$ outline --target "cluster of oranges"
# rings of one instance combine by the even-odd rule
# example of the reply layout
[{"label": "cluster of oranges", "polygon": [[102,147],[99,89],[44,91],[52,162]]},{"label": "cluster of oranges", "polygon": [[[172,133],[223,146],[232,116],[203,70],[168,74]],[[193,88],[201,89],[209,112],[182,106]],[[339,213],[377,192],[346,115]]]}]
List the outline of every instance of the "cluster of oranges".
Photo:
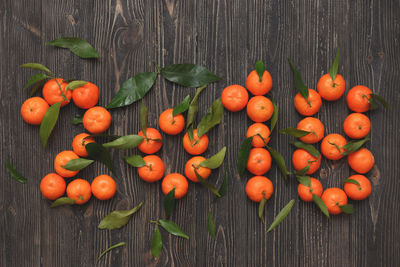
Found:
[{"label": "cluster of oranges", "polygon": [[[264,66],[260,72],[256,70],[251,71],[248,76],[246,82],[246,88],[240,85],[230,85],[223,90],[221,98],[222,103],[227,110],[234,112],[240,111],[246,107],[248,116],[254,123],[247,129],[246,138],[252,137],[252,145],[253,147],[250,151],[246,167],[251,174],[256,175],[249,179],[246,185],[245,190],[247,195],[252,201],[259,202],[263,199],[269,199],[273,192],[273,185],[271,181],[263,175],[269,171],[271,167],[272,158],[268,150],[264,148],[269,141],[271,132],[269,127],[264,123],[270,120],[274,112],[274,106],[272,101],[265,96],[272,88],[272,79],[270,73],[266,70]],[[249,99],[248,90],[255,96]]]}]

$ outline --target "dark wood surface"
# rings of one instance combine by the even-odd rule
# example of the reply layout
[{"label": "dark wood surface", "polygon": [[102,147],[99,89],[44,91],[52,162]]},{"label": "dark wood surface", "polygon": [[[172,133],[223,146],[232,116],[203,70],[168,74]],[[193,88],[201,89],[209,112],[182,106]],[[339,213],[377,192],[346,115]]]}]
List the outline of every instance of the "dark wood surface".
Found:
[{"label": "dark wood surface", "polygon": [[[400,126],[399,61],[400,1],[218,1],[143,0],[139,1],[111,0],[98,1],[0,0],[0,70],[1,140],[0,221],[0,266],[294,266],[400,266],[399,193],[399,143]],[[163,217],[161,184],[146,184],[139,179],[136,170],[123,162],[123,157],[136,151],[112,151],[117,170],[118,193],[112,200],[103,202],[93,199],[85,205],[52,209],[39,192],[40,178],[53,170],[53,160],[58,151],[70,149],[73,136],[83,131],[83,127],[71,125],[72,117],[83,112],[71,104],[64,108],[46,149],[41,148],[39,128],[25,124],[19,114],[19,107],[28,96],[23,86],[32,72],[17,67],[24,62],[41,62],[63,77],[88,80],[99,85],[101,92],[99,105],[106,105],[124,81],[138,72],[154,71],[153,60],[163,66],[173,63],[197,63],[220,75],[224,80],[209,86],[200,98],[200,118],[226,85],[245,83],[246,76],[257,60],[262,59],[273,77],[273,95],[280,109],[278,128],[295,126],[301,118],[292,105],[295,89],[287,58],[291,58],[299,68],[307,85],[314,89],[319,77],[328,71],[338,45],[341,49],[340,73],[347,79],[346,91],[356,84],[366,85],[390,101],[394,109],[390,111],[380,110],[369,113],[373,125],[369,147],[375,155],[376,165],[367,176],[372,180],[373,192],[368,200],[353,203],[356,209],[355,215],[339,215],[328,221],[314,205],[302,202],[297,197],[297,183],[293,178],[285,184],[275,165],[267,175],[273,182],[276,191],[266,205],[266,220],[268,225],[280,209],[291,199],[297,199],[290,216],[274,231],[268,234],[257,216],[257,205],[247,199],[244,189],[249,173],[239,180],[235,165],[238,149],[250,122],[245,111],[234,113],[225,112],[222,123],[209,133],[210,145],[204,156],[210,156],[226,144],[228,151],[224,166],[213,173],[210,181],[220,185],[223,168],[230,170],[229,193],[214,206],[214,216],[217,226],[217,239],[208,235],[206,224],[207,213],[213,198],[207,190],[199,185],[190,184],[188,195],[178,202],[173,218],[190,236],[190,240],[173,237],[163,232],[164,247],[159,260],[153,261],[150,251],[150,242],[154,226],[149,220]],[[165,109],[175,105],[195,89],[182,88],[158,78],[155,86],[146,97],[150,113],[149,124],[157,127],[157,116]],[[45,42],[61,36],[78,36],[92,43],[100,53],[100,60],[82,60],[65,50],[44,46]],[[108,132],[120,135],[136,133],[139,129],[139,104],[111,111],[113,122]],[[181,136],[167,136],[160,155],[166,163],[166,172],[182,172],[189,155],[182,149]],[[333,103],[324,102],[317,116],[325,123],[327,133],[343,133],[342,123],[349,111],[343,98]],[[110,231],[97,229],[98,221],[112,210],[132,207],[144,200],[145,204],[124,229]],[[336,162],[324,160],[317,176],[325,187],[341,187],[341,181],[352,173],[344,159]],[[292,138],[275,133],[270,144],[283,154],[290,170],[293,148],[289,144]],[[26,185],[15,182],[4,168],[6,154],[29,181]],[[99,174],[109,172],[103,165],[95,164],[80,172],[79,176],[90,181]],[[113,251],[96,264],[97,255],[106,248],[123,240],[129,245]]]}]

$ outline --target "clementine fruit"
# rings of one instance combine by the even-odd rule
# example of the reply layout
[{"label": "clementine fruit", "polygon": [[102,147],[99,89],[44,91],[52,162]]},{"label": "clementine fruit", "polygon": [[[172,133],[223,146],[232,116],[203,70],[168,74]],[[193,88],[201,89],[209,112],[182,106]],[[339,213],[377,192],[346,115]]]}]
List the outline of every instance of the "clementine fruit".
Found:
[{"label": "clementine fruit", "polygon": [[[69,84],[63,80],[65,79],[59,78],[55,79],[51,79],[47,81],[44,85],[42,89],[42,93],[43,97],[49,105],[52,105],[61,102],[61,107],[63,107],[69,103],[71,99],[72,95],[72,94],[71,90],[65,91],[65,87]],[[68,99],[68,101],[64,98],[61,92],[63,92],[64,96]]]},{"label": "clementine fruit", "polygon": [[363,175],[356,174],[358,175],[353,175],[348,178],[356,181],[360,184],[358,185],[350,182],[346,182],[344,186],[344,190],[348,197],[354,200],[363,200],[367,198],[368,198],[372,191],[371,186],[370,180]]},{"label": "clementine fruit", "polygon": [[[270,131],[267,125],[266,125],[262,123],[253,123],[248,129],[246,134],[246,138],[253,137],[252,142],[252,146],[255,147],[264,147],[266,142],[267,143],[268,143],[270,139]],[[257,134],[261,135],[261,139]],[[263,140],[263,138],[265,140],[265,144]]]},{"label": "clementine fruit", "polygon": [[186,164],[185,165],[185,176],[190,180],[195,183],[199,182],[196,175],[195,170],[197,171],[197,172],[202,178],[207,179],[211,173],[211,169],[205,167],[199,166],[202,161],[206,160],[207,159],[201,156],[195,156],[188,160]]},{"label": "clementine fruit", "polygon": [[50,200],[54,200],[64,195],[66,188],[66,183],[64,179],[59,175],[55,173],[50,173],[45,176],[42,179],[40,184],[40,188],[42,195],[46,198]]},{"label": "clementine fruit", "polygon": [[340,74],[336,74],[336,78],[333,82],[330,74],[324,74],[320,79],[317,84],[317,90],[320,96],[324,99],[328,101],[334,101],[339,99],[344,93],[346,84],[344,79]]},{"label": "clementine fruit", "polygon": [[175,199],[179,199],[186,195],[186,194],[188,190],[188,183],[185,177],[182,175],[178,173],[171,173],[164,177],[164,178],[162,182],[162,190],[165,195],[167,195],[174,187],[175,189]]},{"label": "clementine fruit", "polygon": [[262,96],[253,96],[249,101],[247,105],[247,113],[249,117],[249,118],[255,122],[263,122],[267,121],[272,117],[274,109],[273,106],[272,101],[266,97]]},{"label": "clementine fruit", "polygon": [[161,158],[155,155],[150,155],[143,157],[144,162],[145,160],[146,166],[141,167],[137,168],[139,177],[143,180],[150,183],[160,180],[163,177],[165,169],[165,166]]},{"label": "clementine fruit", "polygon": [[347,104],[350,110],[361,113],[364,112],[368,111],[370,108],[370,104],[369,100],[371,96],[372,92],[368,87],[360,85],[357,85],[350,89],[348,93],[346,98]]},{"label": "clementine fruit", "polygon": [[247,90],[243,87],[239,85],[231,85],[227,87],[222,91],[221,100],[222,103],[225,108],[226,109],[233,112],[236,112],[241,110],[247,105],[248,101],[248,94]]},{"label": "clementine fruit", "polygon": [[56,155],[54,162],[54,166],[56,173],[63,177],[67,178],[75,176],[79,171],[71,171],[64,168],[62,166],[66,165],[70,160],[79,158],[79,156],[72,151],[66,150],[65,150]]},{"label": "clementine fruit", "polygon": [[87,157],[88,155],[88,154],[85,147],[86,145],[86,144],[95,142],[94,138],[88,136],[90,136],[90,135],[86,133],[80,133],[74,137],[72,144],[73,151],[79,156],[83,157]]},{"label": "clementine fruit", "polygon": [[23,119],[26,123],[34,125],[40,125],[42,121],[45,114],[49,107],[48,103],[42,98],[40,97],[33,97],[29,98],[22,104],[20,112]]},{"label": "clementine fruit", "polygon": [[308,99],[308,103],[306,100],[300,93],[297,93],[294,99],[294,105],[296,109],[301,115],[306,116],[311,116],[315,114],[319,111],[322,104],[321,96],[314,90],[312,89],[308,89],[309,93]]},{"label": "clementine fruit", "polygon": [[321,145],[321,152],[327,159],[334,160],[338,160],[342,158],[343,157],[342,153],[346,150],[342,147],[347,144],[346,140],[342,135],[333,133],[335,134],[330,134],[328,135],[322,140]]},{"label": "clementine fruit", "polygon": [[249,74],[246,81],[246,87],[253,95],[258,96],[267,94],[272,88],[272,78],[270,74],[266,69],[264,72],[261,81],[259,76],[255,69],[249,73]]},{"label": "clementine fruit", "polygon": [[250,150],[250,152],[247,163],[246,167],[252,174],[257,175],[262,175],[269,171],[271,167],[271,163],[272,161],[270,153],[265,149],[263,148],[254,148]]},{"label": "clementine fruit", "polygon": [[199,138],[197,134],[197,129],[193,129],[193,139],[191,143],[188,133],[185,134],[183,138],[183,146],[186,151],[190,154],[195,155],[199,155],[203,153],[207,150],[209,142],[209,137],[205,134],[203,135]]},{"label": "clementine fruit", "polygon": [[321,198],[327,207],[330,214],[335,214],[333,215],[339,214],[342,212],[339,206],[347,205],[348,201],[347,196],[345,192],[341,189],[337,188],[327,188],[322,194]]},{"label": "clementine fruit", "polygon": [[375,160],[373,154],[369,150],[365,148],[364,148],[359,149],[359,150],[349,154],[347,158],[349,166],[355,171],[358,173],[364,174],[370,171],[374,165],[375,164]]},{"label": "clementine fruit", "polygon": [[113,178],[107,175],[100,175],[95,178],[94,179],[91,184],[91,191],[96,198],[100,200],[106,200],[110,199],[115,195],[117,186],[116,187],[116,183]]},{"label": "clementine fruit", "polygon": [[107,130],[110,126],[111,122],[111,116],[110,112],[106,109],[102,107],[98,106],[94,106],[96,107],[89,108],[84,114],[83,119],[83,125],[86,130],[93,134],[98,134],[102,133]]},{"label": "clementine fruit", "polygon": [[321,197],[323,190],[323,189],[322,185],[320,181],[314,178],[310,178],[311,186],[309,186],[309,187],[299,183],[298,188],[298,194],[301,199],[306,202],[310,202],[313,201],[312,196],[314,194],[318,196],[319,197]]},{"label": "clementine fruit", "polygon": [[160,114],[159,121],[159,126],[161,130],[167,134],[172,135],[176,135],[180,133],[184,129],[185,125],[185,120],[183,115],[182,114],[178,114],[178,115],[174,117],[173,114],[173,109],[168,109],[164,111]]},{"label": "clementine fruit", "polygon": [[303,119],[297,124],[297,129],[310,132],[309,134],[299,138],[302,142],[310,144],[316,143],[320,141],[324,136],[324,126],[320,120],[316,118],[312,117],[307,117]]},{"label": "clementine fruit", "polygon": [[300,148],[295,150],[292,156],[292,161],[294,168],[298,171],[302,170],[304,168],[309,165],[309,170],[305,173],[309,175],[314,173],[317,171],[321,164],[321,156],[318,158],[315,157],[306,150]]},{"label": "clementine fruit", "polygon": [[162,142],[162,137],[160,133],[157,129],[153,128],[148,128],[147,127],[146,132],[147,137],[146,137],[141,130],[138,134],[138,135],[143,137],[145,139],[138,145],[138,149],[142,152],[146,154],[153,154],[157,152],[161,149],[163,143]]},{"label": "clementine fruit", "polygon": [[249,199],[255,202],[259,202],[264,198],[268,200],[272,195],[273,193],[273,186],[272,182],[266,177],[264,176],[255,176],[251,178],[250,178],[247,183],[245,189],[245,191]]},{"label": "clementine fruit", "polygon": [[72,199],[74,199],[76,204],[80,205],[86,203],[91,197],[91,187],[88,181],[79,178],[74,180],[69,183],[66,190],[67,192],[67,196]]},{"label": "clementine fruit", "polygon": [[344,131],[346,135],[353,139],[360,139],[368,135],[370,131],[371,127],[371,123],[369,118],[365,115],[361,113],[353,113],[349,115],[348,115],[345,120],[343,125]]},{"label": "clementine fruit", "polygon": [[99,90],[98,86],[92,83],[88,82],[86,84],[80,87],[76,88],[72,91],[72,99],[75,105],[80,108],[83,109],[88,109],[93,107],[98,103],[99,95]]}]

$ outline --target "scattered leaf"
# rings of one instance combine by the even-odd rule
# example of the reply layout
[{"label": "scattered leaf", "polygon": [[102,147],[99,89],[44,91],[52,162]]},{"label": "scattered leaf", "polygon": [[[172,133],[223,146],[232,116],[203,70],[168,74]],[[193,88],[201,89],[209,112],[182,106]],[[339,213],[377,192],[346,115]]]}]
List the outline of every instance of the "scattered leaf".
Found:
[{"label": "scattered leaf", "polygon": [[308,171],[309,171],[310,167],[310,165],[307,165],[304,167],[299,171],[295,171],[296,176],[305,176]]},{"label": "scattered leaf", "polygon": [[339,206],[339,207],[343,213],[348,214],[353,214],[355,211],[354,206],[351,204],[345,204],[347,205],[343,205]]},{"label": "scattered leaf", "polygon": [[245,171],[248,160],[249,154],[252,147],[252,141],[253,137],[249,137],[244,140],[239,149],[238,155],[237,166],[238,172],[240,176],[244,176],[243,175]]},{"label": "scattered leaf", "polygon": [[275,227],[279,225],[287,216],[290,212],[296,200],[292,199],[278,214],[275,218],[274,220],[270,226],[267,231],[268,232],[272,231]]},{"label": "scattered leaf", "polygon": [[111,172],[115,174],[114,170],[113,161],[110,154],[107,150],[106,148],[99,144],[94,142],[90,143],[87,143],[85,147],[87,152],[88,152],[89,157],[104,164]]},{"label": "scattered leaf", "polygon": [[312,197],[313,201],[319,208],[327,218],[330,218],[329,212],[327,207],[320,197],[314,194],[312,194]]},{"label": "scattered leaf", "polygon": [[175,223],[169,220],[167,220],[159,219],[158,221],[161,226],[162,227],[168,232],[173,235],[187,239],[189,239],[189,236]]},{"label": "scattered leaf", "polygon": [[147,131],[147,114],[148,110],[144,100],[143,98],[141,105],[140,112],[140,116],[141,128],[142,132],[147,139],[146,129]]},{"label": "scattered leaf", "polygon": [[222,183],[218,191],[220,195],[220,197],[216,196],[213,201],[214,204],[218,199],[223,197],[226,193],[228,188],[228,172],[229,171],[225,170],[224,178]]},{"label": "scattered leaf", "polygon": [[75,125],[84,123],[83,122],[83,117],[79,116],[75,116],[72,121],[72,123]]},{"label": "scattered leaf", "polygon": [[310,176],[302,175],[303,176],[299,175],[296,175],[296,177],[299,183],[305,186],[310,187],[311,187],[311,183]]},{"label": "scattered leaf", "polygon": [[210,130],[210,129],[219,124],[223,115],[224,109],[220,98],[216,99],[218,100],[215,100],[205,116],[203,117],[197,127],[197,134],[199,138]]},{"label": "scattered leaf", "polygon": [[208,159],[205,160],[200,163],[200,166],[205,167],[210,169],[214,169],[219,168],[222,164],[225,158],[226,150],[226,146],[224,146],[220,151]]},{"label": "scattered leaf", "polygon": [[127,163],[134,167],[142,167],[146,166],[146,162],[144,161],[142,156],[138,155],[131,155],[133,156],[126,157],[125,160]]},{"label": "scattered leaf", "polygon": [[360,183],[357,181],[353,179],[344,179],[343,182],[346,183],[352,183],[358,186],[360,186]]},{"label": "scattered leaf", "polygon": [[121,107],[127,106],[143,98],[147,92],[151,89],[155,82],[158,73],[149,72],[137,73],[134,77],[133,77],[125,81],[122,85],[120,89],[110,102],[105,108],[109,109]]},{"label": "scattered leaf", "polygon": [[368,98],[369,101],[371,105],[370,108],[370,110],[373,110],[378,108],[378,102],[384,107],[389,110],[393,109],[392,108],[384,98],[376,94],[370,94],[370,98]]},{"label": "scattered leaf", "polygon": [[164,201],[163,201],[165,213],[167,218],[171,215],[175,207],[175,187],[173,187],[173,188],[166,196],[165,194]]},{"label": "scattered leaf", "polygon": [[41,123],[40,128],[40,136],[42,143],[43,147],[45,148],[49,137],[56,123],[58,118],[61,105],[61,102],[58,102],[58,103],[51,105],[46,112]]},{"label": "scattered leaf", "polygon": [[311,133],[312,132],[296,129],[298,128],[294,128],[290,127],[291,128],[281,129],[279,132],[282,134],[287,134],[292,136],[298,138],[305,136]]},{"label": "scattered leaf", "polygon": [[45,66],[39,63],[26,63],[19,66],[23,68],[28,68],[30,69],[43,71],[47,73],[51,76],[55,75]]},{"label": "scattered leaf", "polygon": [[[195,95],[192,100],[189,106],[187,116],[187,121],[186,128],[188,129],[189,137],[191,141],[193,140],[193,128],[194,122],[197,115],[198,109],[198,98],[200,94],[207,86],[208,85],[205,85],[198,88],[197,89]],[[190,133],[191,131],[192,135],[190,135]],[[191,139],[190,136],[191,136],[192,136]]]},{"label": "scattered leaf", "polygon": [[276,125],[278,118],[279,113],[278,108],[274,102],[272,100],[273,108],[273,113],[271,119],[270,131],[270,135],[271,135]]},{"label": "scattered leaf", "polygon": [[272,158],[273,159],[280,170],[285,180],[287,180],[287,176],[289,173],[286,166],[285,161],[283,157],[279,152],[274,149],[266,145],[266,147],[270,153]]},{"label": "scattered leaf", "polygon": [[138,146],[144,139],[142,136],[136,135],[128,135],[120,137],[119,138],[110,142],[106,143],[103,144],[103,146],[107,148],[126,149],[134,148]]},{"label": "scattered leaf", "polygon": [[88,166],[95,161],[93,160],[81,158],[77,158],[79,159],[73,159],[67,162],[68,163],[62,166],[62,167],[68,170],[72,171],[76,171],[81,170]]},{"label": "scattered leaf", "polygon": [[317,158],[321,157],[320,156],[320,153],[314,146],[310,144],[306,144],[300,141],[297,141],[289,143],[295,146],[295,147],[303,149],[307,151],[312,155]]},{"label": "scattered leaf", "polygon": [[33,86],[33,87],[30,92],[29,95],[31,97],[36,93],[45,82],[45,80],[43,80],[38,82]]},{"label": "scattered leaf", "polygon": [[336,77],[338,70],[339,60],[339,56],[340,52],[338,47],[337,49],[337,52],[334,60],[329,70],[329,73],[332,80],[333,82],[336,78]]},{"label": "scattered leaf", "polygon": [[359,150],[364,144],[370,140],[370,137],[368,136],[363,139],[356,141],[350,141],[345,145],[342,148],[346,150],[342,153],[341,154],[345,156]]},{"label": "scattered leaf", "polygon": [[50,77],[46,74],[42,73],[37,73],[39,74],[36,74],[30,77],[30,78],[27,82],[24,87],[26,89],[30,87],[32,85],[40,82],[45,80],[46,79]]},{"label": "scattered leaf", "polygon": [[258,215],[261,220],[264,225],[265,223],[264,215],[265,205],[267,201],[267,199],[263,197],[259,204],[258,211]]},{"label": "scattered leaf", "polygon": [[69,90],[73,90],[77,88],[79,88],[87,84],[88,83],[87,81],[75,80],[70,82],[69,82],[65,89],[65,91]]},{"label": "scattered leaf", "polygon": [[137,212],[141,207],[142,207],[143,203],[142,201],[139,205],[129,210],[116,210],[110,213],[105,217],[102,219],[98,226],[99,229],[107,229],[111,230],[114,229],[118,229],[122,227],[127,224],[133,214]]},{"label": "scattered leaf", "polygon": [[215,195],[220,198],[221,196],[217,188],[211,184],[205,179],[199,175],[196,169],[194,170],[197,178],[200,183],[201,184],[207,188]]},{"label": "scattered leaf", "polygon": [[86,41],[80,38],[74,37],[61,37],[59,38],[54,40],[46,43],[46,45],[69,49],[72,53],[80,57],[85,59],[90,58],[98,58],[99,56],[98,52],[93,48],[93,46]]},{"label": "scattered leaf", "polygon": [[173,117],[174,117],[188,110],[190,105],[190,101],[191,99],[190,95],[187,95],[182,102],[177,105],[173,110]]},{"label": "scattered leaf", "polygon": [[308,100],[309,93],[308,88],[303,82],[301,76],[299,72],[295,67],[292,61],[288,58],[289,63],[293,73],[293,75],[295,82],[296,87],[298,91],[303,97],[307,102],[310,106],[309,98]]},{"label": "scattered leaf", "polygon": [[57,199],[50,205],[50,208],[52,208],[65,205],[71,205],[75,204],[75,200],[71,198],[67,197],[61,197]]},{"label": "scattered leaf", "polygon": [[257,61],[255,65],[255,69],[259,77],[259,82],[262,82],[262,77],[266,68],[264,63],[260,60],[258,61]]},{"label": "scattered leaf", "polygon": [[6,166],[12,178],[13,178],[17,181],[21,183],[26,183],[29,181],[24,177],[22,176],[10,162],[9,159],[8,155],[6,158]]},{"label": "scattered leaf", "polygon": [[128,244],[124,242],[120,242],[120,243],[114,245],[110,247],[105,250],[99,255],[98,260],[100,260],[105,254],[113,249],[126,245]]},{"label": "scattered leaf", "polygon": [[156,225],[156,228],[153,234],[151,245],[151,251],[153,258],[157,258],[161,252],[162,250],[162,236],[160,231],[158,227],[158,225]]},{"label": "scattered leaf", "polygon": [[216,75],[212,73],[207,69],[201,66],[194,64],[173,64],[161,69],[161,72],[165,79],[171,82],[173,82],[186,87],[198,87],[214,82],[221,80],[221,78]]},{"label": "scattered leaf", "polygon": [[207,225],[209,234],[214,238],[216,238],[216,225],[214,220],[212,216],[212,209],[210,208],[208,213],[207,220]]}]

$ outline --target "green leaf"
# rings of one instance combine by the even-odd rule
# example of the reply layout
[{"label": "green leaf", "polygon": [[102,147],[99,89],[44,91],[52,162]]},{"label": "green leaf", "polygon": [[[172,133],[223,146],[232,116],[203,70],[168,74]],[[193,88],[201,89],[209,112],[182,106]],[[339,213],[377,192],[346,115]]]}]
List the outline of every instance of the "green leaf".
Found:
[{"label": "green leaf", "polygon": [[171,215],[175,207],[175,187],[173,187],[173,188],[166,196],[165,194],[164,201],[163,201],[165,213],[167,218]]},{"label": "green leaf", "polygon": [[336,78],[336,77],[338,70],[339,60],[339,56],[340,52],[338,47],[337,49],[337,52],[334,60],[329,70],[329,73],[332,80],[333,82]]},{"label": "green leaf", "polygon": [[120,243],[114,245],[108,248],[102,252],[99,256],[97,260],[100,260],[105,254],[113,249],[126,245],[128,244],[124,242],[120,242]]},{"label": "green leaf", "polygon": [[161,226],[167,231],[171,234],[176,236],[186,238],[184,239],[189,239],[189,236],[175,223],[169,220],[167,220],[159,219],[158,221]]},{"label": "green leaf", "polygon": [[127,224],[133,214],[137,212],[141,207],[142,207],[143,203],[142,201],[139,205],[129,210],[116,210],[108,214],[107,216],[102,219],[98,226],[99,229],[110,229],[108,230],[114,229],[118,229],[122,227]]},{"label": "green leaf", "polygon": [[12,178],[13,178],[17,181],[21,183],[26,183],[29,181],[24,177],[22,176],[10,162],[9,159],[8,155],[6,158],[6,167],[8,170]]},{"label": "green leaf", "polygon": [[72,53],[80,57],[85,59],[90,58],[98,58],[99,56],[98,52],[93,48],[93,46],[86,41],[80,38],[74,37],[61,37],[59,38],[54,40],[46,43],[46,45],[69,49]]},{"label": "green leaf", "polygon": [[272,132],[276,125],[278,118],[279,113],[278,108],[274,102],[272,100],[273,108],[273,113],[271,119],[270,130],[270,134],[271,136]]},{"label": "green leaf", "polygon": [[370,137],[368,136],[363,139],[356,141],[350,141],[345,145],[342,148],[346,150],[342,153],[341,154],[345,156],[359,150],[364,144],[370,140]]},{"label": "green leaf", "polygon": [[309,105],[310,103],[308,98],[309,94],[308,88],[303,82],[301,76],[299,72],[295,67],[292,61],[288,58],[289,63],[293,73],[293,75],[295,82],[296,87],[298,91],[303,97],[307,102]]},{"label": "green leaf", "polygon": [[72,121],[73,124],[75,125],[82,124],[83,122],[83,117],[79,116],[75,116]]},{"label": "green leaf", "polygon": [[110,102],[105,108],[109,109],[121,107],[127,106],[143,98],[147,92],[151,89],[154,84],[157,77],[157,73],[151,72],[145,72],[137,74],[133,77],[125,81],[122,85],[120,89]]},{"label": "green leaf", "polygon": [[296,200],[292,199],[278,214],[275,218],[271,225],[270,226],[267,231],[267,233],[271,231],[283,221],[287,216],[290,212]]},{"label": "green leaf", "polygon": [[258,211],[258,215],[261,220],[264,225],[265,223],[264,215],[265,205],[267,201],[267,199],[263,197],[259,204]]},{"label": "green leaf", "polygon": [[88,83],[87,81],[75,80],[70,82],[69,82],[65,89],[65,91],[69,90],[73,90],[77,88],[79,88],[87,84]]},{"label": "green leaf", "polygon": [[75,204],[76,201],[74,199],[67,197],[61,197],[57,199],[50,205],[50,208],[52,208],[65,205],[71,205]]},{"label": "green leaf", "polygon": [[187,87],[198,87],[214,82],[221,80],[221,78],[216,75],[212,73],[207,69],[201,66],[194,64],[173,64],[161,69],[161,72],[165,79],[171,82]]},{"label": "green leaf", "polygon": [[37,73],[39,74],[36,74],[30,77],[30,78],[27,82],[24,87],[24,89],[26,89],[32,85],[40,82],[45,80],[46,79],[50,77],[46,74],[42,73]]},{"label": "green leaf", "polygon": [[[198,106],[198,98],[200,94],[207,86],[207,84],[198,88],[197,89],[195,95],[192,100],[189,106],[187,116],[187,121],[186,128],[189,129],[192,125],[192,129],[193,129],[193,125],[197,115],[199,107]],[[193,137],[189,139],[192,141]]]},{"label": "green leaf", "polygon": [[311,183],[310,176],[302,175],[296,175],[296,177],[299,183],[305,186],[310,187],[311,187]]},{"label": "green leaf", "polygon": [[347,204],[345,205],[340,205],[339,207],[343,213],[348,214],[353,214],[355,211],[354,206],[351,204]]},{"label": "green leaf", "polygon": [[214,220],[212,216],[212,209],[210,208],[208,213],[207,220],[207,226],[209,234],[214,238],[216,238],[216,225]]},{"label": "green leaf", "polygon": [[29,96],[32,97],[40,88],[45,82],[45,80],[43,80],[38,82],[33,86],[33,87],[29,93]]},{"label": "green leaf", "polygon": [[73,159],[67,162],[68,163],[62,166],[62,167],[68,170],[73,171],[77,171],[82,169],[88,166],[95,161],[93,160],[92,160],[81,158],[77,158],[79,159]]},{"label": "green leaf", "polygon": [[374,109],[378,108],[378,106],[377,102],[378,102],[384,107],[389,110],[393,109],[392,108],[384,98],[376,94],[370,94],[370,98],[368,98],[368,101],[371,103],[370,110],[374,110]]},{"label": "green leaf", "polygon": [[142,156],[138,155],[131,155],[133,156],[126,157],[125,160],[127,163],[134,167],[142,167],[146,166],[146,162],[144,161]]},{"label": "green leaf", "polygon": [[343,182],[346,183],[352,183],[358,186],[360,186],[360,183],[357,181],[353,179],[344,179]]},{"label": "green leaf", "polygon": [[158,227],[158,225],[156,225],[156,228],[153,234],[152,240],[151,243],[151,251],[153,258],[157,258],[161,252],[162,250],[162,236],[160,231]]},{"label": "green leaf", "polygon": [[211,184],[205,179],[199,175],[196,169],[194,171],[198,180],[200,183],[201,184],[207,188],[216,196],[220,198],[221,196],[217,188]]},{"label": "green leaf", "polygon": [[39,63],[26,63],[19,66],[23,68],[28,68],[30,69],[43,71],[47,73],[52,76],[54,75],[47,67]]},{"label": "green leaf", "polygon": [[298,148],[303,149],[310,153],[313,156],[317,158],[321,157],[320,156],[320,153],[314,146],[310,144],[306,144],[300,141],[297,141],[289,143],[291,144]]},{"label": "green leaf", "polygon": [[221,166],[224,160],[226,152],[226,146],[224,146],[220,151],[208,159],[205,160],[200,163],[200,166],[212,169],[215,169]]},{"label": "green leaf", "polygon": [[281,129],[279,132],[282,134],[287,134],[292,136],[298,138],[305,136],[311,133],[312,132],[296,129],[298,128],[294,128],[290,127],[291,128]]},{"label": "green leaf", "polygon": [[305,176],[308,171],[309,171],[310,167],[310,165],[307,165],[299,171],[295,171],[296,176]]},{"label": "green leaf", "polygon": [[216,99],[218,100],[215,100],[205,116],[203,117],[198,125],[197,129],[197,133],[199,138],[203,135],[207,133],[210,129],[219,124],[223,115],[224,109],[220,98]]},{"label": "green leaf", "polygon": [[40,136],[42,143],[43,147],[45,148],[49,137],[58,119],[60,109],[61,105],[61,102],[58,102],[58,103],[51,105],[46,112],[41,123],[40,128]]},{"label": "green leaf", "polygon": [[177,105],[173,110],[173,117],[174,117],[188,110],[190,105],[190,101],[191,99],[190,95],[187,95],[182,102]]},{"label": "green leaf", "polygon": [[287,176],[289,173],[286,166],[285,161],[282,155],[277,151],[267,145],[264,140],[266,147],[270,153],[272,158],[273,159],[280,170],[285,180],[287,180]]},{"label": "green leaf", "polygon": [[228,188],[228,172],[229,171],[225,170],[224,178],[222,183],[218,191],[220,195],[220,197],[216,196],[213,201],[214,204],[218,199],[219,199],[223,197],[226,193]]},{"label": "green leaf", "polygon": [[110,154],[107,150],[106,148],[99,144],[94,142],[86,144],[85,148],[88,153],[89,157],[104,164],[111,172],[115,174],[114,170],[113,161]]},{"label": "green leaf", "polygon": [[141,129],[145,137],[147,138],[146,129],[147,131],[147,114],[148,110],[144,100],[142,100],[140,111],[140,117],[141,125]]},{"label": "green leaf", "polygon": [[244,140],[239,149],[238,155],[237,166],[238,172],[240,176],[244,176],[243,175],[245,171],[248,160],[249,155],[252,147],[252,143],[253,137],[249,137]]},{"label": "green leaf", "polygon": [[319,208],[327,218],[330,218],[329,212],[327,207],[320,197],[314,194],[312,194],[312,199],[313,201]]},{"label": "green leaf", "polygon": [[260,60],[256,62],[255,67],[257,73],[259,77],[259,82],[262,82],[262,77],[264,72],[266,68],[265,69],[265,64]]},{"label": "green leaf", "polygon": [[126,149],[134,148],[138,146],[144,139],[142,136],[136,135],[125,135],[127,136],[123,136],[117,139],[107,143],[104,143],[103,146],[107,148]]}]

